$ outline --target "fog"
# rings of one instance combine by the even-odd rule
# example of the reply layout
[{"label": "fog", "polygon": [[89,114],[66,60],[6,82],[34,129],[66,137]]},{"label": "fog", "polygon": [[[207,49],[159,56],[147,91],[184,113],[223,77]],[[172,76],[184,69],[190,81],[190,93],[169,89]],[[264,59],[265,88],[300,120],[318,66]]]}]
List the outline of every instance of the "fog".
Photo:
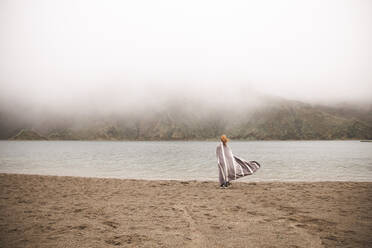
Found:
[{"label": "fog", "polygon": [[186,104],[193,99],[211,105],[233,104],[234,107],[258,104],[257,96],[273,96],[313,103],[336,103],[340,102],[371,103],[372,81],[372,2],[368,0],[300,1],[145,1],[94,1],[90,0],[56,1],[0,0],[0,88],[1,106],[8,110],[21,106],[41,112],[45,110],[65,112],[78,111],[120,111],[159,106],[173,100]]}]

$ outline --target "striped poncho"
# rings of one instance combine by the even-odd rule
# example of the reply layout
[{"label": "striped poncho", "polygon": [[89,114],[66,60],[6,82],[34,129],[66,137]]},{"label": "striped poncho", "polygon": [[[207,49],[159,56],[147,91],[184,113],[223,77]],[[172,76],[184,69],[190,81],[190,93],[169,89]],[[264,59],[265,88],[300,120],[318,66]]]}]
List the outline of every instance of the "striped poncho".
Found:
[{"label": "striped poncho", "polygon": [[226,145],[225,146],[222,142],[217,146],[216,153],[218,163],[219,175],[219,181],[221,185],[232,180],[235,180],[244,176],[251,175],[258,170],[262,166],[258,162],[254,161],[247,161],[234,155],[233,154],[231,149]]}]

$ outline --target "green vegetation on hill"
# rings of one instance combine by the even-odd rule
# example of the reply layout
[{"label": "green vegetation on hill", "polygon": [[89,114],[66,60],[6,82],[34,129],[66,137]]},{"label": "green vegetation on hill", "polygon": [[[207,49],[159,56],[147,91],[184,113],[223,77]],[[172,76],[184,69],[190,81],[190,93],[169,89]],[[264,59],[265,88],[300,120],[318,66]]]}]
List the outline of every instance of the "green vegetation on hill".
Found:
[{"label": "green vegetation on hill", "polygon": [[246,123],[242,123],[237,127],[231,129],[232,137],[236,138],[262,140],[306,140],[319,139],[323,140],[340,139],[368,139],[372,137],[372,126],[362,121],[352,118],[344,118],[324,112],[309,106],[288,106],[284,107],[280,107],[266,110],[255,113],[252,119]]}]

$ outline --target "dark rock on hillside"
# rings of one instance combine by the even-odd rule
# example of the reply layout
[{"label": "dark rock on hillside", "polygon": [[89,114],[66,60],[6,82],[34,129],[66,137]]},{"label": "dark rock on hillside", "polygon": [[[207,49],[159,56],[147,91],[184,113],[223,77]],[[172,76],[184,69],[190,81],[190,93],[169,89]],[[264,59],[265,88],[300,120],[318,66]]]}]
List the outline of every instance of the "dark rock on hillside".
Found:
[{"label": "dark rock on hillside", "polygon": [[11,138],[11,140],[46,140],[48,139],[42,136],[36,132],[31,130],[27,130],[23,129],[16,135]]},{"label": "dark rock on hillside", "polygon": [[49,133],[47,137],[49,141],[50,140],[79,140],[79,137],[71,131],[69,129],[65,129],[57,130],[59,129],[55,129]]}]

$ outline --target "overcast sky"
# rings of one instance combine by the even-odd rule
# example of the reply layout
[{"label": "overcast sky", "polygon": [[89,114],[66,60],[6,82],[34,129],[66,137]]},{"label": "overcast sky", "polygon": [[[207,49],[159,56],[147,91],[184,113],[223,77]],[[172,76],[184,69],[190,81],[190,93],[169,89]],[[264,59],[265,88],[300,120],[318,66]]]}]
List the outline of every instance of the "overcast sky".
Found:
[{"label": "overcast sky", "polygon": [[189,1],[159,0],[155,1],[67,0],[60,1],[54,0],[0,0],[0,95],[4,101],[22,101],[41,104],[77,103],[81,100],[95,99],[100,105],[108,102],[120,103],[124,98],[139,99],[157,89],[165,97],[181,92],[192,92],[201,96],[221,97],[223,90],[239,91],[243,88],[268,94],[306,101],[367,101],[372,99],[372,0],[325,0],[221,1]]}]

